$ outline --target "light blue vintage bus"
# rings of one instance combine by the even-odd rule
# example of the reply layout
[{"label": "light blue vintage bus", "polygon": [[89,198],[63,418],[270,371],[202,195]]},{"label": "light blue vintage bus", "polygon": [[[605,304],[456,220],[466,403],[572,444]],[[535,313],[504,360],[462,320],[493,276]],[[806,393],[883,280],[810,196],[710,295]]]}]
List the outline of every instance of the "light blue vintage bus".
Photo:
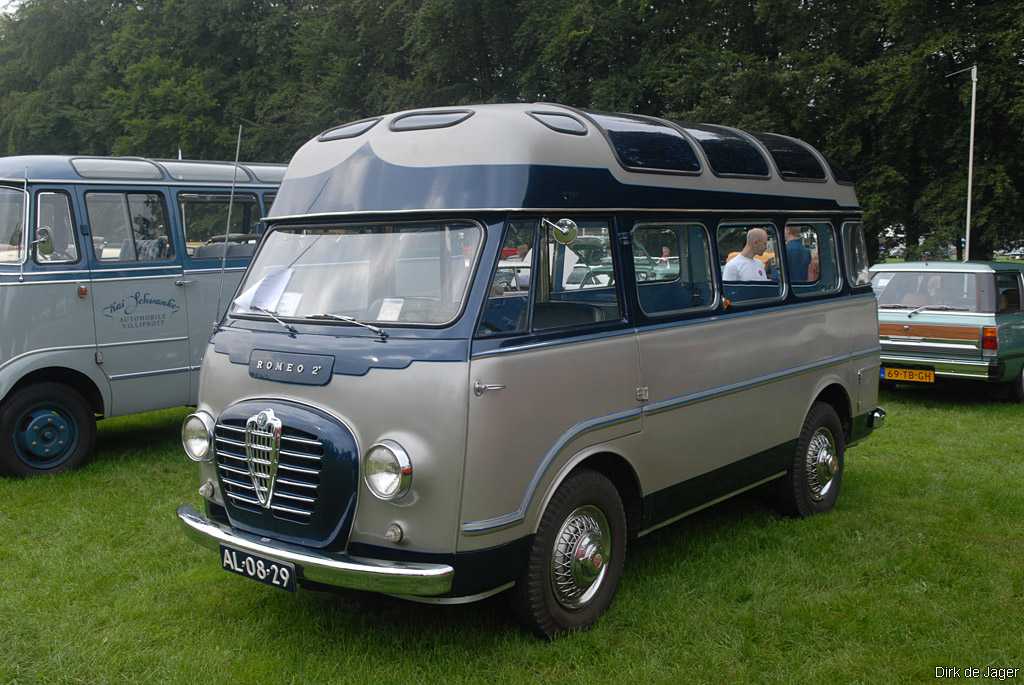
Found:
[{"label": "light blue vintage bus", "polygon": [[10,475],[52,473],[79,466],[89,457],[95,440],[95,419],[195,403],[199,367],[210,332],[254,252],[263,216],[268,212],[286,167],[272,164],[242,164],[134,158],[23,156],[0,158],[0,432],[0,473]]}]

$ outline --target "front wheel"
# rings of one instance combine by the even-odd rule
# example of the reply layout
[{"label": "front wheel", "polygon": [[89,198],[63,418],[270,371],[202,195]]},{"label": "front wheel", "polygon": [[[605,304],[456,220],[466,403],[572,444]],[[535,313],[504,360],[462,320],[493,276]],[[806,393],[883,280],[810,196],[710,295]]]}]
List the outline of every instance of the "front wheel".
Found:
[{"label": "front wheel", "polygon": [[614,597],[624,564],[627,528],[624,508],[616,487],[600,473],[583,469],[570,475],[558,488],[544,513],[530,549],[527,567],[512,593],[513,607],[522,622],[539,636],[550,639],[561,633],[589,627],[604,613]]},{"label": "front wheel", "polygon": [[95,443],[96,423],[92,409],[79,392],[71,387],[60,383],[43,382],[26,386],[16,391],[0,405],[0,473],[15,476],[28,476],[62,472],[82,465],[91,455]]},{"label": "front wheel", "polygon": [[812,406],[804,422],[787,475],[779,483],[779,503],[784,512],[790,515],[805,517],[832,510],[838,497],[844,472],[845,436],[839,416],[831,405],[819,402]]}]

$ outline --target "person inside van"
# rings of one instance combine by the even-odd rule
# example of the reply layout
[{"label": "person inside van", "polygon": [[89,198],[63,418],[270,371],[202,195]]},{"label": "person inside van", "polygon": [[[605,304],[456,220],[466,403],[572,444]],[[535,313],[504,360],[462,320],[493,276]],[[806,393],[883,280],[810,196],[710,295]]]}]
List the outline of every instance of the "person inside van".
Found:
[{"label": "person inside van", "polygon": [[786,225],[785,231],[787,267],[794,282],[806,282],[812,280],[810,276],[811,252],[802,242],[800,227],[795,225]]},{"label": "person inside van", "polygon": [[763,254],[767,248],[768,240],[768,235],[764,228],[750,228],[746,235],[746,243],[743,249],[730,260],[725,266],[722,273],[723,281],[768,281],[764,265],[755,257]]}]

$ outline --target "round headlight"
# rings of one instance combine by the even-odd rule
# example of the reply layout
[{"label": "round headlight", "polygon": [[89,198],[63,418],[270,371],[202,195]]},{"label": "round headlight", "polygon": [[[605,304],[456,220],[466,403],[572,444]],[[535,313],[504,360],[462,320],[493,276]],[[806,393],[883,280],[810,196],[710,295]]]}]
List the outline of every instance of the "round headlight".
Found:
[{"label": "round headlight", "polygon": [[212,417],[202,412],[189,415],[185,420],[182,427],[182,444],[188,458],[197,462],[205,462],[210,460],[213,455],[212,445],[214,438],[213,432],[214,424]]},{"label": "round headlight", "polygon": [[364,459],[364,481],[373,495],[382,500],[395,500],[405,495],[411,486],[413,472],[411,460],[405,450],[396,441],[384,440],[371,446]]}]

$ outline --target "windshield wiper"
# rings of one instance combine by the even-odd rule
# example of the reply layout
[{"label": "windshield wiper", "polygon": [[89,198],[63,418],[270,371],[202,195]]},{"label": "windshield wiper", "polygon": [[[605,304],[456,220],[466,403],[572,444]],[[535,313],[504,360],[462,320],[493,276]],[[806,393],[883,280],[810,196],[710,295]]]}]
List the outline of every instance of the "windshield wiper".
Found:
[{"label": "windshield wiper", "polygon": [[380,327],[360,321],[351,316],[328,313],[323,313],[310,316],[309,319],[327,319],[340,321],[363,327],[377,334],[382,341],[388,339],[388,333]]},{"label": "windshield wiper", "polygon": [[268,315],[273,320],[286,329],[293,338],[297,333],[297,329],[282,320],[271,310],[254,305],[250,305],[249,310],[260,312]]},{"label": "windshield wiper", "polygon": [[912,311],[908,313],[908,318],[922,311],[930,310],[931,311],[969,311],[969,309],[960,307],[954,307],[946,305],[924,305],[916,308]]},{"label": "windshield wiper", "polygon": [[878,308],[881,309],[912,309],[913,307],[908,305],[898,304],[880,304]]}]

